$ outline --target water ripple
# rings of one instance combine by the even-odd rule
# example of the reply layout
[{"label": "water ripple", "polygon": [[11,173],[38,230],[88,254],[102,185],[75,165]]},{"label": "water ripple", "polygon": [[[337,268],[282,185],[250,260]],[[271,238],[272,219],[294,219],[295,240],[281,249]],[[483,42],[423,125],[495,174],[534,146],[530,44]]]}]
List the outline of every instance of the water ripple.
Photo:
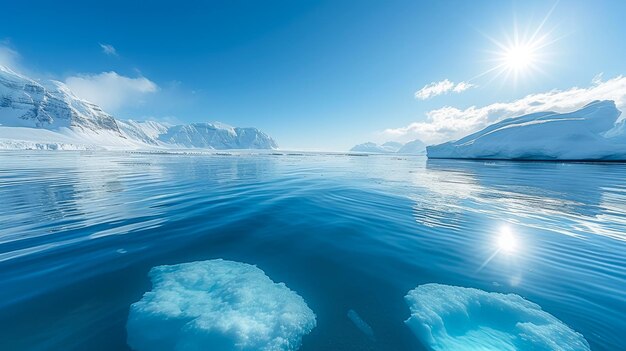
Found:
[{"label": "water ripple", "polygon": [[[0,152],[0,322],[7,326],[0,334],[0,349],[125,349],[124,322],[129,304],[146,290],[146,270],[156,265],[222,257],[260,265],[272,277],[286,282],[309,301],[319,318],[319,325],[304,343],[301,350],[344,349],[416,350],[420,348],[402,321],[409,315],[401,297],[418,284],[434,282],[501,292],[513,292],[535,302],[585,336],[594,350],[618,350],[626,329],[621,311],[626,310],[626,165],[451,161],[381,156],[357,157],[333,154],[234,155],[230,157],[211,155],[160,155],[136,153],[74,152]],[[375,341],[357,330],[344,312],[357,309],[376,333]],[[502,247],[503,227],[515,236],[515,243]]]}]

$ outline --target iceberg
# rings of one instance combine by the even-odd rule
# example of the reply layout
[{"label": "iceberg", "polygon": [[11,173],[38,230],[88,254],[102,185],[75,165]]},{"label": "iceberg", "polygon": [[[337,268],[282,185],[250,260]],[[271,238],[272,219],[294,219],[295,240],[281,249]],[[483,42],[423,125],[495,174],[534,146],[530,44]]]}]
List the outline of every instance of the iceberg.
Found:
[{"label": "iceberg", "polygon": [[128,343],[133,350],[143,351],[176,350],[180,351],[203,350],[250,350],[275,351],[298,350],[302,337],[316,327],[316,316],[301,297],[281,283],[275,283],[260,269],[252,265],[218,259],[212,260],[153,267],[149,274],[154,288],[143,295],[142,299],[131,305],[127,323]]},{"label": "iceberg", "polygon": [[613,101],[595,101],[576,111],[568,113],[542,112],[506,119],[491,125],[482,130],[455,141],[427,147],[427,157],[432,158],[493,159],[534,160],[592,160],[607,161],[626,160],[626,136],[625,119],[619,120],[620,112]]},{"label": "iceberg", "polygon": [[591,350],[584,337],[550,314],[542,310],[540,306],[514,294],[492,293],[476,289],[437,284],[424,284],[408,292],[405,299],[410,308],[411,315],[405,322],[420,340],[429,350],[438,351],[448,350],[461,351],[522,351],[526,350],[545,351],[578,351]]}]

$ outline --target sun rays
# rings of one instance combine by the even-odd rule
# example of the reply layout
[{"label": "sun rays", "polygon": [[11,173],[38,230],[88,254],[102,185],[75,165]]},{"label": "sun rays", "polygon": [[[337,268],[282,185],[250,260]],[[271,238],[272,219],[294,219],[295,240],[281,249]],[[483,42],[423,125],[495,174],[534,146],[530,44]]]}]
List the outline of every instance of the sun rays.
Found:
[{"label": "sun rays", "polygon": [[552,53],[548,50],[556,42],[562,38],[555,33],[555,28],[546,29],[546,24],[557,4],[555,4],[536,27],[528,25],[524,28],[514,19],[512,31],[507,34],[501,34],[497,40],[493,35],[482,33],[495,47],[491,50],[487,50],[488,57],[486,61],[492,64],[490,68],[474,77],[470,81],[487,76],[490,82],[499,80],[506,85],[512,84],[516,85],[522,81],[538,74],[548,75],[543,68],[551,63],[549,59]]}]

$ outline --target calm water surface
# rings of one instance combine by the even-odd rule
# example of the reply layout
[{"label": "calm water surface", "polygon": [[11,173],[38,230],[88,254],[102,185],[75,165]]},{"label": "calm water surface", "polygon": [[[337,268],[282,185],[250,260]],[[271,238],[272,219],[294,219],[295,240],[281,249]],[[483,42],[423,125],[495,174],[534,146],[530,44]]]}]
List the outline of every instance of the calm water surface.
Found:
[{"label": "calm water surface", "polygon": [[[130,305],[152,287],[146,274],[152,266],[218,258],[255,264],[275,281],[282,281],[304,298],[317,317],[317,327],[303,339],[301,350],[420,350],[424,349],[403,322],[410,314],[403,297],[417,285],[432,282],[518,294],[533,301],[586,337],[593,350],[624,350],[626,298],[626,165],[495,162],[430,160],[420,157],[328,155],[168,155],[96,152],[0,152],[0,350],[127,350],[125,325]],[[498,238],[503,226],[508,226],[518,244],[509,252],[498,251]],[[361,332],[346,315],[352,309],[371,327],[375,340]]]}]

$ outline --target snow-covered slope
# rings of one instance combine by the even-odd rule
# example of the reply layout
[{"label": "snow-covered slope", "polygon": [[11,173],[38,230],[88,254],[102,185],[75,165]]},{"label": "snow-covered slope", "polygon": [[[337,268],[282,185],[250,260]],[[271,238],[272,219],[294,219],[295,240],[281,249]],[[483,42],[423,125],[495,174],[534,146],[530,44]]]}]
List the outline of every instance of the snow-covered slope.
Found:
[{"label": "snow-covered slope", "polygon": [[0,149],[69,149],[73,150],[96,149],[188,148],[229,149],[270,149],[277,148],[277,144],[271,137],[255,128],[235,128],[218,122],[183,125],[173,125],[149,121],[145,122],[117,120],[105,112],[98,106],[75,96],[65,84],[57,81],[35,81],[0,65]]},{"label": "snow-covered slope", "polygon": [[413,154],[417,154],[423,152],[425,148],[425,146],[421,141],[416,139],[416,140],[404,144],[397,142],[387,142],[381,145],[371,142],[360,144],[353,147],[350,151],[354,152],[375,153],[394,153]]},{"label": "snow-covered slope", "polygon": [[548,160],[626,160],[626,131],[624,120],[618,121],[620,114],[613,101],[594,101],[581,109],[570,113],[541,112],[507,119],[493,124],[482,130],[456,141],[427,147],[428,158],[513,159]]},{"label": "snow-covered slope", "polygon": [[150,145],[159,145],[158,139],[160,135],[165,134],[172,125],[151,121],[118,120],[117,122],[120,129],[127,138],[137,140]]},{"label": "snow-covered slope", "polygon": [[0,66],[0,125],[14,127],[29,127],[49,129],[58,129],[63,127],[96,132],[103,130],[109,131],[121,136],[119,129],[114,118],[105,112],[98,106],[76,97],[63,83],[56,81],[49,81],[42,84],[14,72],[4,66]]}]

